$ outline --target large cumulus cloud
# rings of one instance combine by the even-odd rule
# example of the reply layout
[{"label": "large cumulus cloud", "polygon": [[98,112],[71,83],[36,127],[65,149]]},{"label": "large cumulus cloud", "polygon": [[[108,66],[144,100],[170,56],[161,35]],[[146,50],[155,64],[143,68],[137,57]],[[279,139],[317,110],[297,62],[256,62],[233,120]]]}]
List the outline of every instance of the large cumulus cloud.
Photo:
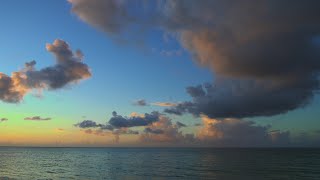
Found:
[{"label": "large cumulus cloud", "polygon": [[[281,133],[282,136],[286,135],[287,136],[290,134],[279,132],[272,132],[273,136],[269,133],[270,126],[260,126],[255,124],[254,122],[237,119],[229,118],[223,120],[213,119],[204,116],[202,117],[203,125],[199,130],[197,137],[202,143],[207,143],[213,146],[220,146],[224,147],[228,146],[239,147],[262,146],[267,146],[274,145],[272,141],[276,141]],[[288,141],[283,143],[289,143]]]},{"label": "large cumulus cloud", "polygon": [[91,1],[83,0],[68,0],[72,5],[72,12],[76,13],[80,19],[106,32],[111,33],[117,33],[127,26],[126,25],[132,21],[128,14],[127,10],[122,1],[116,0],[89,0]]},{"label": "large cumulus cloud", "polygon": [[[196,114],[202,113],[212,117],[246,117],[274,115],[287,112],[303,106],[307,104],[319,87],[318,75],[320,68],[320,49],[315,39],[320,35],[320,14],[317,8],[320,4],[316,1],[254,1],[229,1],[225,2],[209,1],[194,2],[184,1],[173,1],[169,7],[171,14],[179,18],[173,23],[179,25],[181,34],[180,39],[183,46],[190,51],[194,58],[200,65],[212,69],[216,76],[216,83],[203,87],[190,87],[186,89],[193,99],[192,106],[187,107],[184,102],[178,107],[166,111],[181,113],[181,109]],[[198,23],[188,22],[191,18]],[[185,25],[195,24],[197,26],[189,27]],[[182,12],[181,7],[185,8]]]},{"label": "large cumulus cloud", "polygon": [[[166,111],[177,114],[185,112],[190,112],[197,115],[202,113],[212,117],[237,117],[270,116],[290,111],[308,104],[319,87],[318,75],[320,70],[320,47],[319,43],[320,31],[320,13],[318,9],[320,2],[314,1],[284,0],[286,1],[270,0],[253,1],[249,0],[240,1],[234,0],[227,1],[205,0],[200,1],[188,0],[134,1],[109,1],[97,0],[93,1],[69,0],[72,5],[73,12],[86,22],[100,28],[105,31],[123,35],[123,31],[131,32],[129,27],[138,27],[146,31],[151,31],[155,29],[161,29],[166,33],[174,33],[182,46],[187,49],[198,65],[211,69],[214,75],[215,82],[205,87],[191,87],[187,89],[193,100],[188,102],[183,102]],[[141,11],[149,13],[146,17],[134,12],[139,7],[131,8],[133,4],[140,3]]]},{"label": "large cumulus cloud", "polygon": [[299,145],[293,143],[289,131],[271,130],[273,128],[269,125],[263,126],[259,125],[252,121],[247,121],[235,118],[215,119],[205,116],[201,116],[202,121],[202,125],[197,128],[195,133],[185,133],[180,129],[186,126],[179,122],[173,123],[171,119],[165,116],[161,116],[160,120],[146,127],[144,132],[140,133],[139,139],[142,144],[150,144],[181,146],[200,146],[223,147],[269,147],[275,146],[279,147],[290,146],[294,146]]},{"label": "large cumulus cloud", "polygon": [[21,101],[26,94],[34,89],[44,89],[53,90],[65,87],[65,86],[79,82],[81,80],[86,79],[91,77],[91,73],[89,67],[82,62],[83,56],[82,52],[80,50],[73,52],[65,41],[58,39],[51,44],[47,44],[46,47],[47,51],[52,53],[56,57],[56,61],[55,65],[38,70],[35,69],[36,61],[27,62],[22,70],[15,72],[10,76],[0,73],[0,99],[5,102],[13,103],[17,103]]},{"label": "large cumulus cloud", "polygon": [[264,81],[262,82],[254,80],[235,80],[225,79],[222,81],[218,81],[214,84],[206,84],[187,88],[187,93],[192,97],[191,101],[180,103],[176,106],[171,108],[165,109],[165,112],[172,114],[180,115],[186,113],[190,113],[196,116],[204,114],[212,118],[226,118],[230,117],[239,118],[259,116],[270,116],[287,112],[306,105],[310,101],[313,96],[314,91],[313,87],[308,87],[308,85],[302,84],[307,82],[302,82],[298,85],[291,85],[287,84],[286,86],[275,84],[269,81]]},{"label": "large cumulus cloud", "polygon": [[175,18],[171,24],[177,25],[180,30],[180,40],[183,46],[188,49],[198,64],[212,69],[216,76],[216,82],[210,85],[186,88],[193,99],[190,103],[183,103],[179,106],[168,111],[180,113],[184,110],[196,114],[202,113],[212,117],[246,117],[275,115],[299,108],[307,104],[319,87],[318,75],[320,68],[320,48],[314,41],[320,34],[320,14],[317,8],[320,4],[316,1],[228,1],[224,2],[212,1],[172,1],[169,7],[169,14]]}]

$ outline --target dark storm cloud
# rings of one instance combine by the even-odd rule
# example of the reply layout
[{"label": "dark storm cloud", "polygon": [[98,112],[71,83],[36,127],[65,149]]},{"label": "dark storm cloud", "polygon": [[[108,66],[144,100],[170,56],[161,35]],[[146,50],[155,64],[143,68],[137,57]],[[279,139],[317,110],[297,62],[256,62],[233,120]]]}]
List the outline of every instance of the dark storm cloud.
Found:
[{"label": "dark storm cloud", "polygon": [[202,113],[212,117],[238,117],[268,116],[285,113],[308,104],[319,87],[318,75],[320,68],[320,48],[315,42],[320,33],[320,14],[318,10],[320,3],[316,1],[275,1],[226,1],[222,2],[214,1],[171,1],[169,8],[169,16],[173,18],[171,27],[181,29],[180,41],[185,48],[189,50],[198,64],[212,69],[216,76],[216,82],[211,85],[188,87],[187,91],[193,99],[191,102],[178,104],[178,106],[165,111],[178,115],[187,112],[197,115]]},{"label": "dark storm cloud", "polygon": [[148,105],[146,101],[147,100],[141,99],[136,101],[133,103],[133,104],[137,106],[147,106]]},{"label": "dark storm cloud", "polygon": [[160,114],[160,113],[155,111],[153,112],[149,113],[151,114],[146,113],[142,116],[122,117],[124,116],[119,115],[115,112],[111,113],[113,114],[113,117],[109,119],[109,124],[117,128],[130,127],[142,126],[146,126],[155,122],[159,120]]},{"label": "dark storm cloud", "polygon": [[92,77],[88,66],[82,62],[83,54],[79,50],[75,53],[71,50],[69,46],[65,41],[57,39],[51,44],[46,44],[47,51],[52,53],[56,58],[56,64],[52,66],[44,68],[40,70],[36,70],[35,66],[37,61],[33,61],[25,63],[25,67],[21,70],[17,72],[13,72],[11,76],[0,73],[0,99],[5,102],[13,103],[17,103],[23,100],[23,97],[29,92],[35,89],[41,90],[46,89],[53,90],[65,87],[65,86],[79,82],[81,80],[86,79]]},{"label": "dark storm cloud", "polygon": [[206,84],[202,86],[190,87],[187,91],[192,98],[192,101],[180,103],[176,106],[165,110],[166,113],[180,115],[184,113],[190,113],[196,116],[204,114],[212,118],[222,118],[231,117],[238,118],[260,116],[271,116],[277,114],[286,113],[286,112],[308,104],[312,97],[314,92],[304,84],[284,86],[270,83],[271,82],[241,81],[224,80],[212,85],[210,84]]},{"label": "dark storm cloud", "polygon": [[24,120],[37,121],[47,121],[53,119],[48,117],[49,118],[43,118],[39,116],[34,116],[32,117],[25,117]]},{"label": "dark storm cloud", "polygon": [[[173,33],[177,35],[177,39],[185,49],[189,51],[195,61],[201,66],[211,69],[215,77],[215,81],[208,89],[201,86],[187,88],[187,92],[192,96],[193,101],[181,103],[165,111],[178,115],[187,112],[197,115],[201,113],[214,117],[240,117],[269,116],[287,112],[302,107],[308,103],[319,89],[318,75],[320,70],[320,47],[319,43],[320,31],[320,1],[285,0],[284,1],[272,0],[253,1],[249,0],[240,1],[234,0],[225,1],[207,0],[196,1],[192,0],[130,1],[99,1],[69,0],[73,7],[73,12],[86,22],[95,26],[107,32],[122,32],[132,30],[128,26],[141,28],[143,32],[158,29],[163,29],[164,34]],[[141,10],[150,14],[143,16],[128,7],[142,7]],[[140,3],[140,6],[131,5]]]}]

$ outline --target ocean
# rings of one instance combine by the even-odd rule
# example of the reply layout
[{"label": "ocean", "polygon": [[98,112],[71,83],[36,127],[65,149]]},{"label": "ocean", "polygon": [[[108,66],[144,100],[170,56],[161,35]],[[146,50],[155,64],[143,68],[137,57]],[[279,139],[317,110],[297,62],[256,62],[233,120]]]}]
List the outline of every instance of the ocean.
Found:
[{"label": "ocean", "polygon": [[217,149],[213,148],[20,148],[2,147],[0,150],[0,179],[20,179],[24,180],[33,179],[77,179],[81,180],[118,179],[197,179],[208,179],[227,180],[231,179],[250,180],[262,180],[267,179],[278,180],[287,180],[320,179],[320,149],[278,148],[263,148],[259,149],[247,148],[221,148]]}]

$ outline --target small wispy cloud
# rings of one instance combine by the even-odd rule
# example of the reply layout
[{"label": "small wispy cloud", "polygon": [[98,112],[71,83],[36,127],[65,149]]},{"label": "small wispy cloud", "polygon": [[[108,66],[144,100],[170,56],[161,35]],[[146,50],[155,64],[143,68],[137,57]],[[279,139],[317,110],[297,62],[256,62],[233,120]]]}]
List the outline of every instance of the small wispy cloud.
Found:
[{"label": "small wispy cloud", "polygon": [[138,99],[140,100],[135,100],[137,101],[133,102],[133,105],[140,106],[146,106],[149,104],[145,101],[147,100],[142,99]]},{"label": "small wispy cloud", "polygon": [[181,56],[183,54],[183,50],[181,49],[172,50],[168,50],[162,49],[162,50],[160,49],[152,48],[152,52],[159,54],[163,56],[170,57]]},{"label": "small wispy cloud", "polygon": [[2,118],[1,117],[0,122],[3,122],[8,121],[8,118]]},{"label": "small wispy cloud", "polygon": [[48,118],[43,118],[39,116],[34,116],[32,117],[25,117],[24,120],[35,121],[47,121],[52,119],[53,118],[47,117]]},{"label": "small wispy cloud", "polygon": [[54,131],[57,132],[64,132],[66,130],[62,128],[55,128]]},{"label": "small wispy cloud", "polygon": [[154,102],[156,103],[151,103],[151,105],[163,107],[173,107],[178,105],[176,103],[166,102]]}]

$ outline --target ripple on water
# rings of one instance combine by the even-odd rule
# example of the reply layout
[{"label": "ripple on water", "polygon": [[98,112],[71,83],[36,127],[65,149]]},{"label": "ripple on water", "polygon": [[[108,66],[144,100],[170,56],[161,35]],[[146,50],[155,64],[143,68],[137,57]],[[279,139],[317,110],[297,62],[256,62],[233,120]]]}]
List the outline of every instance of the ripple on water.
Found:
[{"label": "ripple on water", "polygon": [[152,178],[165,179],[285,179],[320,179],[320,151],[317,149],[212,149],[200,148],[196,149],[188,148],[83,148],[0,148],[0,180],[25,179],[116,179],[148,179]]}]

